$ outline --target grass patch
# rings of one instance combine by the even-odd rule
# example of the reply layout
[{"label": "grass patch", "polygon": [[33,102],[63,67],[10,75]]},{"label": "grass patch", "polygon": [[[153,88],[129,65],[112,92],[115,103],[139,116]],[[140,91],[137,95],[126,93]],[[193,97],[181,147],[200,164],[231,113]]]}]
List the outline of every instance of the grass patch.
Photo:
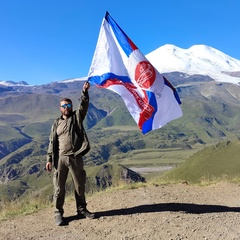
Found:
[{"label": "grass patch", "polygon": [[99,130],[101,131],[112,130],[127,131],[137,131],[139,130],[138,126],[112,126],[108,127],[105,127]]},{"label": "grass patch", "polygon": [[36,194],[32,195],[29,195],[23,198],[18,199],[13,201],[1,201],[0,204],[0,221],[8,219],[17,217],[18,216],[22,216],[34,213],[49,206],[49,200],[40,195],[36,196]]},{"label": "grass patch", "polygon": [[4,142],[9,141],[13,139],[21,138],[23,137],[19,131],[12,127],[11,127],[8,125],[1,123],[0,126],[1,138],[1,142]]},{"label": "grass patch", "polygon": [[125,166],[128,167],[153,167],[175,165],[182,163],[185,159],[192,155],[199,150],[199,148],[193,149],[184,149],[176,148],[174,149],[151,149],[137,150],[131,151],[128,155],[121,159],[116,160],[112,160],[113,162],[120,163]]}]

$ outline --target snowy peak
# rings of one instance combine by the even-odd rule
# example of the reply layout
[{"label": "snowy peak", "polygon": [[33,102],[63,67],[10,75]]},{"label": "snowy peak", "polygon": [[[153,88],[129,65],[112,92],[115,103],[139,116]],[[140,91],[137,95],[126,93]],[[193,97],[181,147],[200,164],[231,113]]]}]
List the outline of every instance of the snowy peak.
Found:
[{"label": "snowy peak", "polygon": [[177,71],[186,73],[191,75],[194,74],[207,75],[217,81],[224,82],[228,82],[238,84],[240,81],[239,75],[240,69],[240,60],[231,57],[220,51],[209,46],[203,45],[195,45],[187,49],[183,49],[173,45],[168,44],[161,47],[146,55],[147,59],[151,62],[158,71],[162,73],[167,72],[173,72]]},{"label": "snowy peak", "polygon": [[192,56],[194,58],[198,59],[209,66],[209,64],[214,68],[219,71],[235,71],[240,70],[240,61],[229,56],[223,53],[218,50],[208,46],[202,45],[195,45],[188,49],[188,51]]},{"label": "snowy peak", "polygon": [[13,81],[0,81],[0,85],[7,86],[7,87],[12,86],[27,86],[28,84],[24,81],[15,82]]},{"label": "snowy peak", "polygon": [[82,77],[80,78],[74,78],[66,79],[60,82],[64,83],[72,82],[79,81],[87,81],[88,78],[86,77]]}]

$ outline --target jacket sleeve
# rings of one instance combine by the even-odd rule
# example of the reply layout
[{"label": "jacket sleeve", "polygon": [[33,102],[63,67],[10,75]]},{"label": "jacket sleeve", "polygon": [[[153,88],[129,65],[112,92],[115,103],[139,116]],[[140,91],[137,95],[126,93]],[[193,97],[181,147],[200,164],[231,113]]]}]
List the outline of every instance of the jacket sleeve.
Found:
[{"label": "jacket sleeve", "polygon": [[86,91],[82,91],[81,96],[81,97],[78,110],[79,110],[80,118],[83,121],[87,113],[89,105],[89,94],[87,90]]},{"label": "jacket sleeve", "polygon": [[53,160],[52,161],[53,147],[53,133],[54,123],[51,128],[51,132],[49,138],[49,144],[47,152],[47,162],[52,162]]}]

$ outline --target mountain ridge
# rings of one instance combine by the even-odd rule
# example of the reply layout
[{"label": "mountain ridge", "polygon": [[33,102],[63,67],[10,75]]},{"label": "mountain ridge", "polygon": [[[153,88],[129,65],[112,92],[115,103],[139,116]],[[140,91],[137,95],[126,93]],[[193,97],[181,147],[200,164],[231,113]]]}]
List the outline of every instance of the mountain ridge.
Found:
[{"label": "mountain ridge", "polygon": [[[180,48],[172,44],[166,44],[145,55],[146,57],[160,73],[181,72],[191,75],[197,74],[202,75],[207,75],[212,78],[216,81],[233,83],[238,85],[240,81],[240,60],[239,60],[228,55],[221,51],[210,46],[204,45],[205,44],[194,45],[187,49]],[[17,82],[11,81],[6,81],[0,80],[0,86],[10,87],[13,86],[30,86],[28,87],[39,86],[37,85],[29,85],[24,81]],[[85,77],[71,78],[59,81],[57,83],[66,83],[76,81],[86,81],[88,76],[83,76]],[[50,84],[54,84],[57,82],[51,82]]]}]

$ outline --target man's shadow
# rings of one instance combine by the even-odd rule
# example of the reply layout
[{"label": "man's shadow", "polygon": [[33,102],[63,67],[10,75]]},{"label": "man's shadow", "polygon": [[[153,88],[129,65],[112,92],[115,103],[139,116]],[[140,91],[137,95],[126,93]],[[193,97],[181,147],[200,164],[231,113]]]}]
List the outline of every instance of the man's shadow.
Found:
[{"label": "man's shadow", "polygon": [[[95,218],[114,216],[125,215],[129,215],[142,213],[161,212],[169,211],[172,212],[183,212],[193,214],[217,213],[226,212],[240,212],[240,207],[231,207],[219,205],[196,204],[182,203],[160,203],[158,204],[151,204],[141,205],[129,208],[116,209],[105,211],[97,212],[95,213],[96,217]],[[80,219],[78,216],[71,216],[64,219],[68,222],[69,222]]]}]

